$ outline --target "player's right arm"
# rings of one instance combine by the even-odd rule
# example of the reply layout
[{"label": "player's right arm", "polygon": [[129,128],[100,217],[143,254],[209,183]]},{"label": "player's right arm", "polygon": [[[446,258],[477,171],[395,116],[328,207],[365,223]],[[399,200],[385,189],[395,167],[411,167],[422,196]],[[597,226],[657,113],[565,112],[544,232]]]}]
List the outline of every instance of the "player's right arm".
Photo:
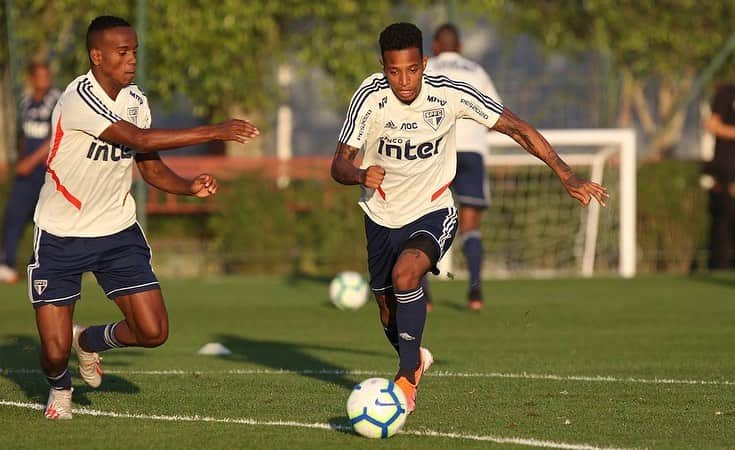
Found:
[{"label": "player's right arm", "polygon": [[331,174],[334,180],[342,184],[349,185],[361,184],[368,188],[375,189],[379,187],[382,182],[385,175],[385,170],[380,166],[375,165],[371,166],[366,169],[361,169],[355,166],[354,161],[359,149],[340,142],[338,142],[331,166]]},{"label": "player's right arm", "polygon": [[[166,150],[213,141],[233,141],[244,143],[259,135],[259,130],[248,120],[231,119],[218,124],[182,129],[156,129],[148,128],[150,122],[147,102],[141,103],[139,113],[148,117],[144,125],[139,127],[111,111],[81,80],[74,90],[67,90],[60,100],[57,106],[62,129],[78,130],[98,138],[134,149],[138,153],[148,153],[162,150]],[[59,124],[53,123],[54,128]]]},{"label": "player's right arm", "polygon": [[135,149],[139,154],[172,149],[214,141],[235,141],[241,143],[247,143],[250,139],[259,135],[259,131],[249,120],[231,119],[219,124],[201,126],[183,129],[168,129],[140,128],[124,120],[119,120],[111,124],[100,135],[103,139]]},{"label": "player's right arm", "polygon": [[387,82],[382,74],[373,74],[365,80],[353,95],[341,130],[338,139],[337,147],[332,161],[331,172],[333,179],[341,184],[350,185],[360,184],[371,189],[377,189],[381,184],[385,175],[385,171],[381,166],[375,165],[362,169],[355,166],[354,161],[360,148],[364,146],[373,124],[377,107],[375,103],[375,95],[388,87]]}]

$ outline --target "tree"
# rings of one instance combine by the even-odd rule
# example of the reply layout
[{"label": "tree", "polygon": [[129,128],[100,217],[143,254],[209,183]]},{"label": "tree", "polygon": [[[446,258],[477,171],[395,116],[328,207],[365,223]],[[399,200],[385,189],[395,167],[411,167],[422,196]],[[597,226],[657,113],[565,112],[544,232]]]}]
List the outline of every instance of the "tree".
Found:
[{"label": "tree", "polygon": [[[280,61],[295,58],[300,67],[321,67],[334,81],[336,95],[344,104],[365,73],[365,67],[375,66],[378,31],[402,9],[389,0],[362,2],[358,0],[326,0],[318,2],[299,0],[244,2],[237,0],[208,1],[202,0],[152,0],[147,3],[148,28],[137,32],[145,41],[148,55],[146,92],[154,98],[166,101],[183,92],[188,96],[200,116],[221,117],[234,107],[246,110],[267,110],[277,99],[276,69]],[[13,13],[17,20],[18,51],[26,60],[32,55],[50,58],[62,84],[88,67],[84,38],[87,24],[98,14],[116,14],[134,22],[136,1],[111,2],[104,0],[13,0]],[[414,1],[410,4],[428,3]]]},{"label": "tree", "polygon": [[732,32],[731,24],[735,18],[735,2],[698,2],[693,0],[569,0],[565,2],[524,0],[473,0],[470,5],[474,10],[483,12],[503,30],[511,34],[523,33],[533,36],[547,50],[571,53],[586,50],[597,50],[609,58],[620,79],[618,126],[631,126],[635,113],[648,140],[649,158],[659,158],[665,156],[673,149],[680,137],[685,115],[683,99],[689,94],[696,76],[719,52]]}]

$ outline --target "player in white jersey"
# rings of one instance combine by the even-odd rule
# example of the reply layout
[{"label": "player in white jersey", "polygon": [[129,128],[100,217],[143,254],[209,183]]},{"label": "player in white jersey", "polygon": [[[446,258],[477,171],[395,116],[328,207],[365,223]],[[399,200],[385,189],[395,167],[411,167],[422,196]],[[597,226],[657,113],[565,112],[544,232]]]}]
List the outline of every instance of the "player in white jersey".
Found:
[{"label": "player in white jersey", "polygon": [[[203,174],[191,180],[179,177],[164,164],[156,151],[219,140],[245,142],[258,135],[258,130],[248,121],[230,120],[220,124],[178,130],[150,129],[151,117],[146,97],[132,82],[135,76],[137,43],[135,31],[124,19],[102,15],[91,22],[87,32],[87,47],[92,70],[71,82],[59,100],[52,116],[53,131],[45,181],[35,212],[34,254],[28,267],[29,295],[36,312],[36,320],[41,342],[41,365],[51,388],[44,415],[51,419],[70,419],[72,391],[68,360],[73,347],[79,359],[79,371],[84,382],[95,388],[101,384],[101,374],[98,352],[126,346],[155,347],[164,343],[168,335],[168,318],[160,288],[150,263],[151,251],[135,218],[135,203],[130,194],[133,160],[146,182],[168,193],[206,197],[217,192],[217,182],[211,175]],[[81,277],[84,272],[92,272],[108,298],[114,301],[124,315],[122,321],[85,328],[72,323],[75,302],[80,298]]]},{"label": "player in white jersey", "polygon": [[[469,274],[468,307],[472,310],[479,310],[483,308],[481,268],[483,256],[483,250],[480,231],[480,223],[483,210],[489,205],[489,192],[485,166],[488,128],[472,120],[458,120],[456,127],[457,171],[452,188],[459,206],[459,235]],[[443,24],[435,31],[432,48],[435,57],[428,59],[427,73],[445,75],[454,80],[469,83],[490,97],[501,100],[488,74],[479,64],[461,55],[461,44],[458,29],[450,24]]]},{"label": "player in white jersey", "polygon": [[[602,186],[577,177],[541,135],[535,129],[474,86],[445,77],[424,74],[428,58],[423,56],[421,32],[414,24],[396,22],[381,32],[379,39],[383,72],[369,76],[353,96],[338,141],[331,168],[332,177],[341,184],[363,186],[359,204],[364,211],[371,287],[378,303],[381,321],[387,338],[399,354],[399,369],[395,379],[406,395],[408,412],[415,410],[416,389],[422,375],[433,362],[432,354],[420,345],[427,312],[420,280],[430,271],[437,271],[436,264],[449,247],[456,232],[457,217],[449,187],[454,177],[456,168],[455,123],[460,118],[468,118],[511,137],[530,153],[543,160],[558,176],[570,195],[586,206],[593,197],[603,205],[608,192]],[[354,166],[354,159],[361,149],[364,153],[361,167]]]}]

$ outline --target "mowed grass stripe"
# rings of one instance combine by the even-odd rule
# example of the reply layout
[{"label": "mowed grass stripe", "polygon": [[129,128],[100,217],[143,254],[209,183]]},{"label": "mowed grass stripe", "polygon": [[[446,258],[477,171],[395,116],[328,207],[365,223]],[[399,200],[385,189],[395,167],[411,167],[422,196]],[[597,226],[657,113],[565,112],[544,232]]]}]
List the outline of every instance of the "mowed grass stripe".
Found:
[{"label": "mowed grass stripe", "polygon": [[[83,408],[73,408],[73,414],[115,418],[173,422],[206,422],[271,427],[291,427],[330,430],[352,433],[350,427],[324,423],[305,423],[293,421],[264,421],[248,418],[218,418],[202,416],[157,415],[126,413],[121,413]],[[620,447],[600,447],[587,444],[576,444],[524,438],[504,437],[443,432],[430,430],[420,431],[403,431],[399,433],[416,436],[491,442],[502,444],[512,444],[543,448],[551,448],[573,450],[628,450]],[[22,408],[36,410],[43,410],[46,406],[41,404],[0,400],[0,406]]]}]

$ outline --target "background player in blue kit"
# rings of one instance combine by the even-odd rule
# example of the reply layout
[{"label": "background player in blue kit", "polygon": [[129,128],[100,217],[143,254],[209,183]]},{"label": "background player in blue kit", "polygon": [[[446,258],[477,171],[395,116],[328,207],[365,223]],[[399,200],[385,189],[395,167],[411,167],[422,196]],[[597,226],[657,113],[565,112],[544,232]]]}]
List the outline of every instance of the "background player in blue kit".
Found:
[{"label": "background player in blue kit", "polygon": [[0,282],[14,283],[19,279],[15,268],[18,245],[27,224],[31,221],[40,189],[43,184],[46,171],[45,161],[48,155],[51,130],[51,115],[60,94],[58,90],[52,88],[52,75],[46,62],[34,62],[27,67],[26,74],[29,91],[22,99],[20,105],[20,118],[21,132],[18,157],[15,166],[15,176],[6,206],[2,227],[2,235],[0,261]]},{"label": "background player in blue kit", "polygon": [[[456,172],[455,124],[458,119],[468,118],[511,137],[530,153],[541,159],[556,173],[569,194],[585,206],[594,198],[603,205],[608,192],[601,185],[578,178],[537,130],[472,85],[452,80],[444,76],[423,74],[428,60],[424,57],[421,31],[414,25],[409,23],[395,23],[381,31],[379,42],[383,72],[369,76],[353,95],[338,141],[331,168],[332,177],[341,184],[362,186],[359,205],[364,210],[370,284],[379,307],[380,317],[387,338],[399,354],[399,370],[394,379],[406,395],[408,412],[415,410],[416,390],[422,375],[434,361],[431,353],[421,345],[427,307],[420,280],[430,271],[437,272],[436,264],[450,246],[457,229],[457,215],[449,188]],[[360,150],[364,151],[361,167],[354,166],[354,160]]]},{"label": "background player in blue kit", "polygon": [[[472,120],[459,120],[456,125],[457,171],[452,188],[459,206],[459,238],[469,274],[468,309],[479,310],[483,308],[482,281],[481,273],[483,257],[483,249],[480,228],[482,214],[489,204],[489,185],[485,169],[485,159],[487,148],[487,128]],[[432,44],[432,50],[435,57],[428,59],[427,73],[444,75],[454,80],[469,83],[490,97],[501,101],[489,76],[480,65],[463,56],[459,32],[455,26],[450,24],[443,24],[436,29]]]},{"label": "background player in blue kit", "polygon": [[[79,357],[79,372],[85,383],[97,388],[102,380],[98,352],[126,346],[155,347],[164,343],[169,335],[168,317],[160,287],[151,265],[151,250],[135,217],[135,201],[130,195],[133,160],[146,182],[168,193],[206,197],[217,192],[217,182],[211,175],[202,174],[192,179],[184,179],[172,172],[158,156],[157,151],[218,140],[246,142],[260,133],[248,120],[229,120],[220,124],[176,130],[150,129],[151,118],[146,97],[134,83],[138,42],[136,33],[124,19],[102,15],[91,22],[87,34],[87,46],[91,70],[70,83],[60,98],[52,116],[53,132],[45,182],[40,194],[34,218],[36,225],[33,256],[28,267],[29,297],[35,309],[37,326],[41,342],[41,366],[51,388],[44,415],[50,419],[71,419],[72,382],[67,366],[72,346]],[[81,298],[81,277],[84,272],[92,272],[108,298],[114,301],[125,317],[121,321],[85,328],[72,323],[75,302]]]}]

